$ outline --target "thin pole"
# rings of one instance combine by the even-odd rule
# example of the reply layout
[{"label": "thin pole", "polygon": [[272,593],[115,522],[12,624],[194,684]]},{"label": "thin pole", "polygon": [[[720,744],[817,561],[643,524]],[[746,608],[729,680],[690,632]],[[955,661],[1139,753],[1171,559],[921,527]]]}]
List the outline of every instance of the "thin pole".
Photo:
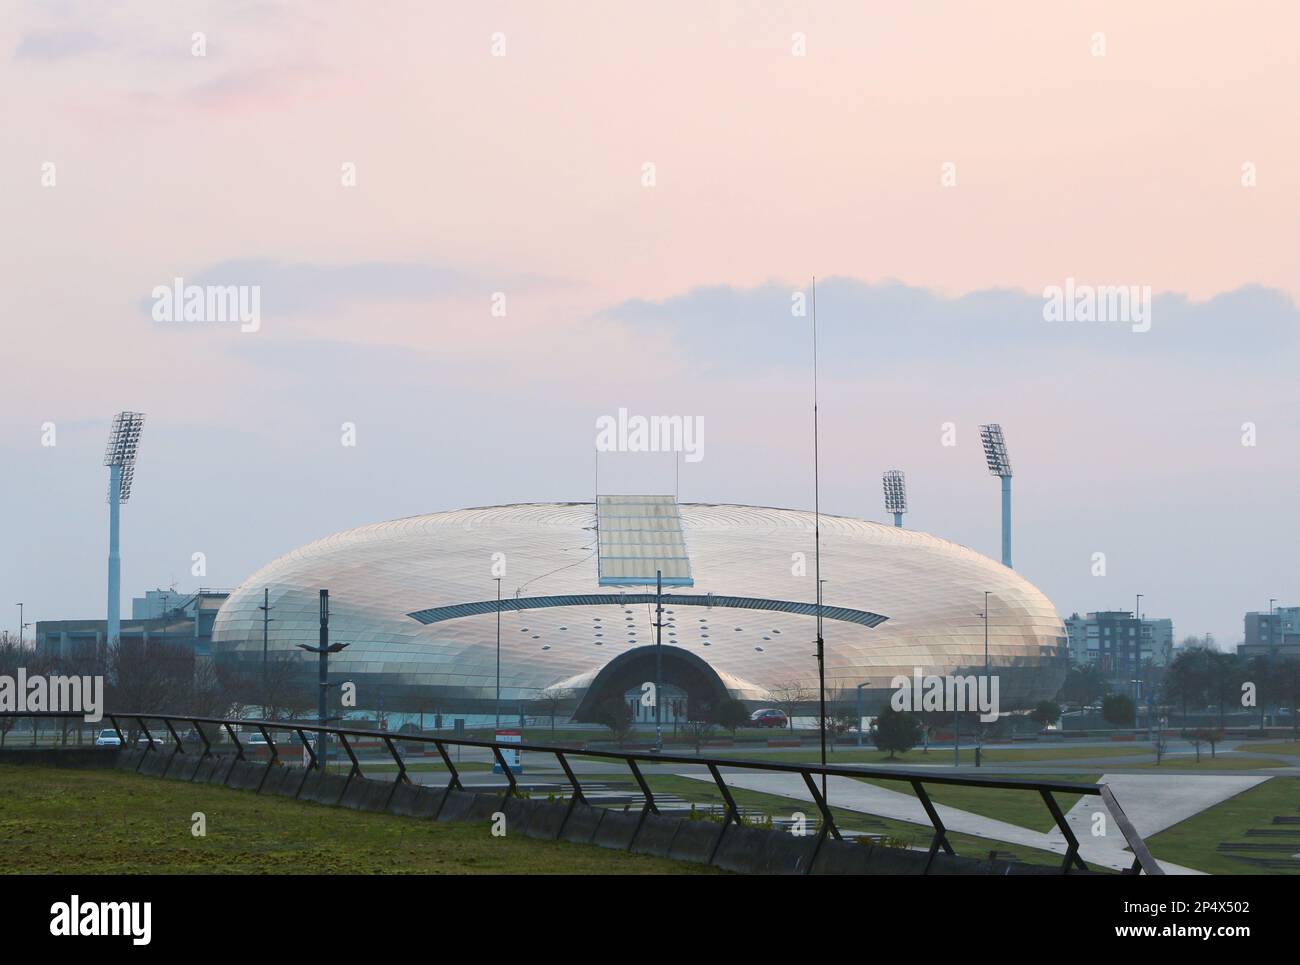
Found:
[{"label": "thin pole", "polygon": [[500,701],[501,697],[500,674],[501,659],[500,638],[501,603],[501,578],[496,578],[497,590],[496,637],[496,696],[495,705],[496,729],[500,730]]},{"label": "thin pole", "polygon": [[109,500],[110,512],[110,532],[108,565],[107,640],[109,647],[116,645],[120,636],[120,552],[119,548],[120,526],[121,465],[114,463],[110,468]]},{"label": "thin pole", "polygon": [[[318,712],[320,727],[326,727],[328,719],[327,694],[328,689],[329,617],[329,589],[321,589],[319,593],[320,615],[318,663],[319,686]],[[322,774],[327,770],[328,758],[328,746],[326,733],[323,729],[318,732],[318,757]]]},{"label": "thin pole", "polygon": [[[816,612],[816,635],[819,688],[820,758],[823,768],[827,763],[826,728],[825,676],[822,598],[822,584],[820,573],[819,463],[818,402],[818,370],[815,275],[812,280],[812,310],[814,406],[814,494],[815,548]],[[822,773],[822,799],[827,800],[826,774]]]},{"label": "thin pole", "polygon": [[984,620],[984,666],[985,676],[987,677],[989,673],[989,617],[988,602],[990,591],[984,591],[984,610],[982,615]]},{"label": "thin pole", "polygon": [[656,584],[656,665],[655,694],[656,748],[656,752],[662,752],[663,742],[661,711],[662,666],[662,615],[663,611],[662,602],[662,571],[657,569]]},{"label": "thin pole", "polygon": [[262,711],[264,716],[267,712],[267,701],[269,684],[268,679],[269,624],[269,613],[271,608],[269,604],[269,586],[264,591],[264,603],[259,609],[263,611],[263,650],[262,673]]}]

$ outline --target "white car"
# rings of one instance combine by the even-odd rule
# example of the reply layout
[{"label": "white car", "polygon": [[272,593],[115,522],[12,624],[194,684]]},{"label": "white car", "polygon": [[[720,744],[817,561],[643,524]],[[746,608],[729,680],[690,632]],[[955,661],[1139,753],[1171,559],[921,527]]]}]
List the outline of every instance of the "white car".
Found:
[{"label": "white car", "polygon": [[103,729],[98,735],[95,740],[95,746],[105,746],[120,747],[122,742],[120,737],[115,729]]}]

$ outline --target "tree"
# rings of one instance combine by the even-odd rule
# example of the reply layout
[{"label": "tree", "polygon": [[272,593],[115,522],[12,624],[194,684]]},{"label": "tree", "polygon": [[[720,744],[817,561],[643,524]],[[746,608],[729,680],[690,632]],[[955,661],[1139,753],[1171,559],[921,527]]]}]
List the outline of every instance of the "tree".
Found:
[{"label": "tree", "polygon": [[698,713],[691,716],[684,724],[684,731],[688,740],[694,748],[695,752],[699,754],[703,744],[714,729],[715,723],[708,714]]},{"label": "tree", "polygon": [[786,714],[789,727],[793,730],[795,717],[807,702],[812,699],[812,691],[801,682],[795,680],[775,684],[769,689],[768,698],[775,706]]},{"label": "tree", "polygon": [[750,714],[743,702],[733,699],[725,699],[719,703],[713,716],[717,725],[728,731],[734,737],[737,729],[749,722]]},{"label": "tree", "polygon": [[1134,726],[1135,722],[1135,705],[1132,698],[1124,694],[1110,694],[1104,698],[1102,708],[1102,718],[1115,727]]},{"label": "tree", "polygon": [[1102,671],[1095,664],[1070,667],[1061,689],[1061,696],[1066,702],[1084,706],[1095,701],[1106,693],[1106,683]]},{"label": "tree", "polygon": [[874,745],[880,750],[889,752],[889,759],[894,759],[897,753],[905,753],[915,747],[921,738],[921,721],[913,713],[895,710],[887,703],[871,726],[871,737]]},{"label": "tree", "polygon": [[595,721],[609,729],[612,737],[621,749],[632,729],[634,718],[633,712],[626,700],[618,696],[612,696],[600,703],[595,710]]},{"label": "tree", "polygon": [[560,687],[551,687],[541,692],[538,697],[538,703],[546,714],[550,717],[551,727],[551,732],[554,736],[556,728],[556,719],[561,708],[571,701],[574,695],[571,690]]},{"label": "tree", "polygon": [[1030,715],[1031,719],[1045,727],[1054,723],[1061,718],[1061,708],[1055,701],[1045,700],[1038,703]]}]

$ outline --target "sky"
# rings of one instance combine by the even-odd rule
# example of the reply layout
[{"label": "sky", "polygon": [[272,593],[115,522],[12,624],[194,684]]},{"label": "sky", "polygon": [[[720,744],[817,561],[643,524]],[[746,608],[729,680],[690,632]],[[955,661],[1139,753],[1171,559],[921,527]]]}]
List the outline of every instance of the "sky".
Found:
[{"label": "sky", "polygon": [[[703,420],[704,458],[681,466],[681,499],[812,508],[812,325],[796,308],[816,275],[822,510],[884,521],[879,473],[907,472],[911,525],[997,556],[999,491],[979,451],[979,424],[1002,423],[1015,469],[1015,564],[1062,612],[1132,608],[1174,620],[1176,634],[1239,641],[1244,611],[1299,602],[1300,151],[1295,3],[642,3],[36,2],[5,0],[0,35],[0,268],[5,405],[0,406],[0,630],[30,621],[103,615],[107,532],[103,448],[113,412],[147,412],[133,497],[123,512],[123,596],[158,587],[232,587],[272,558],[332,531],[400,516],[486,504],[592,497],[596,419],[623,409]],[[155,288],[190,284],[258,287],[258,323],[157,318]],[[1045,289],[1069,286],[1149,289],[1148,320],[1047,320]],[[671,456],[616,453],[601,457],[602,489],[670,492],[677,481]]]}]

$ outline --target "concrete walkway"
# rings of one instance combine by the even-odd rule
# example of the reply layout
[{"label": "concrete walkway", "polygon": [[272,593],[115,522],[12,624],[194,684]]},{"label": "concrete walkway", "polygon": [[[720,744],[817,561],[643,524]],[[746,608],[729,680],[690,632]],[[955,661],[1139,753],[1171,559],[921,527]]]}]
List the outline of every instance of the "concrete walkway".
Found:
[{"label": "concrete walkway", "polygon": [[[1144,838],[1269,778],[1265,777],[1190,776],[1172,783],[1157,775],[1119,775],[1104,776],[1101,781],[1110,784],[1127,816]],[[1125,847],[1121,833],[1098,798],[1085,797],[1066,816],[1080,843],[1080,854],[1087,863],[1118,870],[1128,870],[1134,859]],[[913,794],[886,789],[848,778],[829,777],[828,791],[833,807],[929,826],[925,811]],[[936,810],[948,830],[983,838],[1031,847],[1064,855],[1067,845],[1059,829],[1046,833],[936,803]],[[799,775],[732,772],[726,778],[732,786],[803,801],[814,807],[812,796]],[[1092,836],[1092,814],[1099,810],[1107,815],[1105,838]],[[1169,874],[1203,874],[1162,860],[1161,867]],[[681,774],[692,779],[710,781],[709,777],[696,774]]]},{"label": "concrete walkway", "polygon": [[[1144,840],[1269,779],[1265,776],[1211,775],[1179,775],[1176,781],[1161,775],[1118,773],[1103,774],[1099,782],[1109,785],[1124,812]],[[1108,866],[1115,867],[1117,862],[1133,860],[1119,829],[1098,798],[1086,797],[1080,799],[1066,815],[1067,822],[1081,842],[1089,841],[1089,853],[1109,854]],[[1104,835],[1093,835],[1094,813],[1105,814]],[[1063,846],[1064,840],[1059,829],[1055,829],[1047,836]],[[1168,863],[1160,862],[1171,873],[1199,873],[1190,871],[1174,872]]]}]

